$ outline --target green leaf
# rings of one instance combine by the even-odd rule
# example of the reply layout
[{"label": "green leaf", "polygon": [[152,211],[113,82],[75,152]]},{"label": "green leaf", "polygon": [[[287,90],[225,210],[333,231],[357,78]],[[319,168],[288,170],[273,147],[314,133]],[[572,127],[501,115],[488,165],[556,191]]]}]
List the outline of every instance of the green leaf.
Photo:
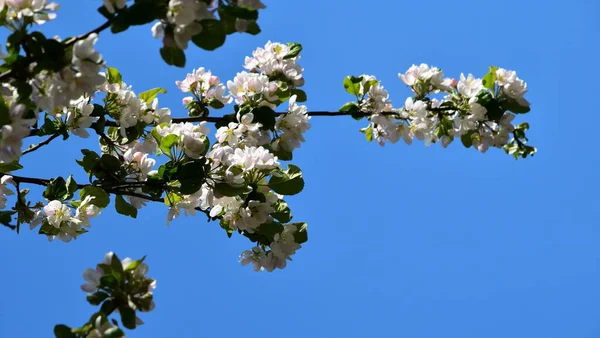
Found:
[{"label": "green leaf", "polygon": [[6,172],[15,171],[23,168],[24,167],[17,162],[18,161],[14,161],[10,163],[0,163],[0,172]]},{"label": "green leaf", "polygon": [[252,112],[254,116],[253,122],[257,122],[262,124],[261,129],[266,130],[274,130],[276,122],[276,114],[274,110],[266,106],[262,106],[253,109]]},{"label": "green leaf", "polygon": [[302,90],[298,89],[294,89],[293,91],[292,89],[291,95],[296,95],[296,102],[305,102],[307,101],[307,97],[306,93]]},{"label": "green leaf", "polygon": [[100,310],[100,313],[104,314],[106,316],[110,315],[115,309],[116,308],[115,303],[111,300],[113,299],[109,299],[102,303]]},{"label": "green leaf", "polygon": [[80,190],[79,196],[83,200],[87,196],[94,196],[90,203],[95,205],[100,208],[106,208],[110,202],[110,198],[108,194],[101,188],[93,186],[87,186]]},{"label": "green leaf", "polygon": [[135,310],[127,306],[123,306],[119,308],[119,312],[121,316],[121,320],[123,324],[123,326],[127,328],[128,329],[135,329],[136,327],[136,314]]},{"label": "green leaf", "polygon": [[61,325],[56,325],[54,328],[54,334],[56,338],[77,338],[77,335],[76,335],[72,332],[70,327],[66,326],[67,325],[59,324]]},{"label": "green leaf", "polygon": [[490,89],[488,90],[493,90],[496,79],[496,72],[499,68],[495,66],[490,66],[489,68],[489,72],[483,77],[482,82],[485,88]]},{"label": "green leaf", "polygon": [[160,52],[161,56],[165,62],[169,65],[173,65],[177,67],[183,68],[186,63],[186,57],[183,51],[176,47],[161,47]]},{"label": "green leaf", "polygon": [[119,279],[113,274],[109,275],[105,275],[100,278],[100,287],[102,288],[106,287],[113,290],[118,288],[119,286]]},{"label": "green leaf", "polygon": [[209,99],[208,105],[213,108],[217,109],[221,109],[225,107],[225,105],[220,101],[216,99],[211,99],[210,101]]},{"label": "green leaf", "polygon": [[250,188],[245,186],[243,187],[233,187],[225,183],[219,183],[215,184],[215,191],[219,194],[223,196],[231,197],[243,195],[250,193],[253,190]]},{"label": "green leaf", "polygon": [[121,161],[115,157],[111,155],[107,154],[103,154],[101,158],[100,157],[100,161],[102,168],[111,173],[115,173],[119,171],[121,167]]},{"label": "green leaf", "polygon": [[219,11],[231,16],[242,19],[252,21],[256,21],[258,18],[258,11],[249,8],[234,6],[223,6],[219,7]]},{"label": "green leaf", "polygon": [[307,224],[308,223],[291,223],[297,227],[297,231],[294,234],[294,239],[296,243],[300,244],[304,243],[308,241]]},{"label": "green leaf", "polygon": [[115,205],[116,211],[120,214],[134,218],[136,218],[138,213],[138,210],[132,205],[125,200],[122,195],[117,195],[115,199]]},{"label": "green leaf", "polygon": [[256,22],[257,21],[253,21],[249,23],[248,22],[245,33],[247,33],[253,35],[258,35],[261,31],[260,27],[259,26]]},{"label": "green leaf", "polygon": [[280,149],[276,151],[271,149],[270,152],[274,154],[273,155],[277,156],[279,160],[285,161],[289,161],[293,159],[293,153],[287,151],[282,148],[280,148]]},{"label": "green leaf", "polygon": [[285,223],[290,222],[292,218],[291,213],[291,211],[287,203],[283,200],[278,200],[274,206],[275,211],[271,215],[280,222]]},{"label": "green leaf", "polygon": [[301,44],[292,42],[287,44],[289,48],[289,52],[288,53],[284,58],[284,59],[288,59],[293,58],[299,55],[303,48]]},{"label": "green leaf", "polygon": [[154,99],[161,93],[167,93],[166,89],[160,88],[155,88],[148,90],[139,94],[139,98],[144,101],[148,104],[151,104]]},{"label": "green leaf", "polygon": [[67,179],[66,184],[68,195],[65,196],[64,199],[71,199],[74,195],[78,188],[78,186],[71,174]]},{"label": "green leaf", "polygon": [[95,306],[99,305],[110,296],[106,293],[101,291],[99,291],[92,294],[88,294],[86,297],[88,302],[92,305]]},{"label": "green leaf", "polygon": [[207,50],[211,51],[216,49],[220,47],[225,43],[226,37],[225,25],[221,21],[213,19],[205,19],[201,21],[202,31],[192,37],[192,42],[201,48]]},{"label": "green leaf", "polygon": [[82,149],[81,151],[84,156],[85,157],[81,160],[76,160],[77,163],[81,165],[86,172],[86,173],[91,174],[98,161],[100,160],[100,156],[95,152],[87,149]]},{"label": "green leaf", "polygon": [[348,76],[343,79],[344,80],[343,84],[346,91],[350,94],[354,95],[358,97],[360,94],[360,82],[362,81],[362,77]]},{"label": "green leaf", "polygon": [[373,138],[373,130],[372,126],[370,126],[366,129],[365,134],[366,139],[368,142],[372,142]]},{"label": "green leaf", "polygon": [[160,150],[165,154],[170,155],[171,148],[179,141],[180,137],[174,134],[170,134],[160,140]]},{"label": "green leaf", "polygon": [[351,116],[356,120],[361,120],[365,116],[360,110],[360,108],[357,103],[353,102],[348,102],[342,106],[339,110],[341,112],[350,113]]},{"label": "green leaf", "polygon": [[138,268],[145,259],[147,257],[145,256],[140,259],[132,262],[125,268],[125,271],[132,271]]},{"label": "green leaf", "polygon": [[515,100],[509,99],[511,100],[503,100],[501,103],[502,108],[503,108],[512,112],[516,114],[525,114],[529,112],[530,111],[529,107],[522,106]]},{"label": "green leaf", "polygon": [[120,73],[116,68],[110,67],[106,67],[107,73],[106,71],[107,77],[107,81],[111,84],[121,84],[122,82],[122,77]]},{"label": "green leaf", "polygon": [[281,171],[281,177],[273,176],[270,178],[268,185],[271,189],[277,193],[284,195],[294,195],[302,191],[304,187],[304,182],[300,168],[294,165],[289,164],[287,170]]},{"label": "green leaf", "polygon": [[4,225],[9,226],[12,220],[12,215],[13,215],[17,212],[15,211],[0,211],[0,223]]},{"label": "green leaf", "polygon": [[113,254],[110,262],[111,270],[112,275],[116,278],[119,283],[123,280],[123,267],[121,261],[116,254]]},{"label": "green leaf", "polygon": [[262,236],[266,237],[270,240],[272,240],[275,235],[279,233],[283,232],[284,228],[282,224],[274,222],[272,223],[268,223],[260,225],[257,229],[256,232]]},{"label": "green leaf", "polygon": [[60,122],[55,120],[50,119],[49,115],[46,114],[44,117],[44,123],[40,129],[39,130],[37,136],[42,136],[51,135],[55,133],[59,130],[60,124]]},{"label": "green leaf", "polygon": [[49,200],[63,200],[69,197],[69,193],[67,187],[66,182],[63,177],[59,177],[50,180],[43,194],[43,197]]},{"label": "green leaf", "polygon": [[201,187],[205,180],[204,181],[205,173],[204,175],[205,167],[204,169],[205,164],[204,160],[198,160],[190,162],[181,165],[177,173],[177,177],[181,184],[180,188],[180,192],[183,194],[190,195],[198,191]]},{"label": "green leaf", "polygon": [[475,131],[471,131],[461,136],[461,140],[463,144],[466,148],[470,148],[472,146],[473,142],[473,140],[472,135],[473,135]]}]

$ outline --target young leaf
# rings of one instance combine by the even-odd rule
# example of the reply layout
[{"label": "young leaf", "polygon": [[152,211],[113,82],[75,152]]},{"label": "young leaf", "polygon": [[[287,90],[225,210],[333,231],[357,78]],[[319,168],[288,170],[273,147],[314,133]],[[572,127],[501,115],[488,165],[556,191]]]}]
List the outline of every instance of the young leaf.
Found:
[{"label": "young leaf", "polygon": [[121,84],[122,82],[122,77],[120,73],[116,68],[110,67],[106,67],[107,72],[106,73],[108,82],[112,84]]},{"label": "young leaf", "polygon": [[489,72],[483,77],[482,82],[485,88],[490,89],[488,90],[493,90],[496,79],[496,72],[499,68],[495,66],[490,66],[489,68]]},{"label": "young leaf", "polygon": [[120,214],[134,218],[136,218],[138,213],[138,210],[132,205],[125,200],[122,195],[117,195],[115,199],[115,205],[116,211]]},{"label": "young leaf", "polygon": [[153,100],[157,97],[159,93],[167,93],[166,89],[160,88],[154,88],[147,91],[143,92],[139,94],[139,98],[144,101],[148,104],[151,104]]},{"label": "young leaf", "polygon": [[202,29],[200,33],[193,36],[191,41],[200,48],[211,51],[216,49],[220,47],[225,43],[226,37],[225,25],[221,21],[213,19],[205,19],[201,21]]},{"label": "young leaf", "polygon": [[288,54],[284,57],[284,59],[288,59],[293,58],[299,55],[303,48],[301,44],[292,42],[293,43],[288,43],[289,50]]},{"label": "young leaf", "polygon": [[180,49],[176,47],[161,47],[160,52],[161,56],[165,62],[169,65],[173,65],[177,67],[183,68],[186,63],[186,57],[184,52]]},{"label": "young leaf", "polygon": [[269,181],[268,186],[274,191],[280,194],[285,195],[293,195],[297,194],[303,190],[304,186],[304,182],[300,168],[294,165],[289,164],[287,170],[281,172],[282,175],[279,177],[273,175]]},{"label": "young leaf", "polygon": [[101,188],[93,186],[88,186],[82,189],[81,189],[79,194],[81,199],[85,199],[86,196],[90,196],[94,197],[90,203],[95,205],[100,208],[106,208],[110,202],[110,198],[108,194]]},{"label": "young leaf", "polygon": [[56,325],[54,328],[54,334],[56,338],[77,338],[77,335],[72,332],[71,328],[65,325],[59,324],[61,325]]},{"label": "young leaf", "polygon": [[123,324],[123,326],[127,328],[128,329],[135,329],[136,327],[136,314],[135,310],[127,306],[123,306],[119,308],[119,312],[121,316],[121,320]]},{"label": "young leaf", "polygon": [[24,167],[17,162],[18,161],[14,161],[10,163],[0,163],[0,172],[6,172],[15,171],[23,168]]}]

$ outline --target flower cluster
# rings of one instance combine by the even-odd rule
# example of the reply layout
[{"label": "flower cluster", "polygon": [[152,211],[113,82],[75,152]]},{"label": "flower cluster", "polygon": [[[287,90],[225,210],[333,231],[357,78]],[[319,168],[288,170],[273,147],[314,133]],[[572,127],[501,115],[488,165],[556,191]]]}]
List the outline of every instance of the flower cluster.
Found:
[{"label": "flower cluster", "polygon": [[58,200],[53,200],[36,212],[36,217],[30,222],[30,228],[33,229],[42,224],[40,231],[48,235],[48,239],[51,241],[57,238],[65,242],[69,242],[73,239],[77,239],[78,235],[87,232],[83,227],[91,227],[90,218],[94,218],[100,214],[101,209],[93,203],[94,196],[87,196],[81,201],[74,201],[69,204],[65,204]]},{"label": "flower cluster", "polygon": [[43,24],[48,21],[55,19],[56,15],[54,11],[58,10],[59,5],[53,2],[49,4],[47,0],[2,0],[0,3],[0,11],[4,10],[5,5],[8,9],[7,18],[9,20],[17,21],[16,20],[35,23],[39,25]]},{"label": "flower cluster", "polygon": [[104,64],[101,55],[93,48],[98,38],[96,33],[74,43],[68,64],[59,71],[53,72],[46,70],[37,74],[32,84],[34,89],[32,97],[39,110],[44,110],[53,116],[62,111],[62,107],[68,106],[79,101],[83,97],[89,97],[106,81],[101,71]]},{"label": "flower cluster", "polygon": [[297,97],[295,95],[290,98],[289,103],[288,113],[279,116],[276,123],[275,128],[276,132],[279,136],[271,144],[272,149],[276,151],[282,150],[291,153],[294,149],[299,148],[301,143],[305,141],[303,135],[311,126],[309,122],[310,116],[308,115],[306,106],[296,104]]},{"label": "flower cluster", "polygon": [[[527,141],[524,135],[525,125],[515,126],[511,123],[516,114],[523,114],[529,112],[529,103],[523,96],[527,91],[527,85],[514,72],[492,66],[490,71],[483,79],[477,78],[471,74],[461,74],[459,80],[443,77],[443,73],[440,69],[423,64],[410,67],[407,73],[397,75],[413,92],[415,97],[409,97],[402,108],[394,109],[387,92],[373,76],[348,77],[345,81],[346,90],[357,97],[357,103],[349,102],[341,110],[365,113],[371,124],[361,130],[369,141],[375,139],[381,146],[386,142],[394,143],[401,139],[410,145],[414,138],[424,141],[426,145],[439,142],[445,147],[459,137],[466,147],[473,147],[481,152],[485,152],[491,147],[504,148],[509,153],[524,157],[535,154],[535,148],[525,145]],[[430,95],[445,93],[441,100]]]},{"label": "flower cluster", "polygon": [[18,161],[22,154],[23,139],[30,135],[30,127],[34,125],[37,121],[37,114],[32,111],[28,111],[26,106],[24,104],[16,103],[16,100],[12,100],[9,108],[8,115],[9,121],[1,127],[0,134],[0,163],[10,163],[14,161]]},{"label": "flower cluster", "polygon": [[200,116],[206,114],[206,107],[209,107],[218,109],[231,102],[231,97],[226,93],[226,89],[217,76],[214,76],[210,70],[205,70],[202,66],[200,68],[189,73],[183,81],[177,81],[176,84],[181,91],[185,93],[190,93],[193,95],[184,98],[182,102],[189,110],[191,116]]},{"label": "flower cluster", "polygon": [[[165,46],[170,46],[174,45],[183,50],[187,49],[188,44],[192,37],[202,31],[202,26],[200,22],[205,19],[214,19],[214,13],[215,3],[208,5],[205,1],[191,0],[170,0],[167,15],[166,21],[157,22],[152,28],[153,37],[158,38],[163,38],[163,42]],[[173,32],[170,34],[165,34],[168,32]]]},{"label": "flower cluster", "polygon": [[279,80],[284,82],[293,87],[300,87],[304,85],[303,68],[297,62],[300,58],[297,44],[289,44],[289,45],[268,41],[264,48],[258,48],[252,53],[252,57],[246,57],[244,67],[252,72],[259,72],[267,77],[271,80]]},{"label": "flower cluster", "polygon": [[92,305],[102,305],[99,317],[92,316],[88,327],[90,331],[86,337],[103,337],[102,334],[109,330],[116,330],[115,326],[110,325],[107,321],[107,317],[112,313],[121,314],[121,319],[125,327],[132,329],[144,322],[136,315],[136,311],[143,312],[153,311],[155,304],[153,298],[153,292],[156,287],[156,280],[145,276],[148,272],[148,265],[143,262],[145,257],[139,260],[134,260],[127,258],[121,260],[112,252],[108,252],[102,262],[97,265],[95,269],[87,268],[82,275],[86,283],[81,285],[81,290],[87,293],[88,302]]},{"label": "flower cluster", "polygon": [[115,118],[118,125],[121,136],[126,137],[128,128],[135,127],[142,123],[142,128],[149,124],[156,123],[167,123],[171,121],[171,111],[167,108],[159,108],[157,97],[150,101],[137,96],[133,90],[123,82],[117,83],[104,82],[98,89],[107,94],[104,100],[106,109]]}]

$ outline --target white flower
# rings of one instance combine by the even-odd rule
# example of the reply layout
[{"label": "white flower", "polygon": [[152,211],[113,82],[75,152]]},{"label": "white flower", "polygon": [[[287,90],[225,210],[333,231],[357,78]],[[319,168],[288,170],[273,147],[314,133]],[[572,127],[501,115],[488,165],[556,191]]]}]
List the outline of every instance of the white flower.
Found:
[{"label": "white flower", "polygon": [[266,253],[262,248],[258,247],[253,247],[252,250],[247,250],[241,253],[240,258],[240,263],[244,266],[250,263],[252,263],[254,271],[261,271],[265,268],[261,265],[266,259]]},{"label": "white flower", "polygon": [[0,180],[0,209],[4,209],[6,207],[6,203],[7,201],[6,196],[9,196],[14,195],[14,192],[7,187],[7,184],[11,184],[16,187],[16,183],[14,181],[12,176],[8,175],[4,175]]},{"label": "white flower", "polygon": [[274,141],[272,145],[274,150],[279,150],[280,147],[286,151],[291,152],[295,149],[300,147],[301,142],[305,141],[303,135],[312,125],[309,123],[310,117],[307,113],[307,107],[302,105],[297,105],[296,102],[297,97],[294,94],[289,101],[288,114],[280,115],[277,119],[275,127],[276,132],[280,134],[280,137]]},{"label": "white flower", "polygon": [[228,81],[227,86],[232,96],[238,104],[247,103],[260,103],[262,98],[268,101],[272,101],[276,99],[275,93],[278,88],[275,82],[270,82],[268,77],[264,75],[253,73],[241,72],[236,75],[233,81]]},{"label": "white flower", "polygon": [[527,91],[527,85],[525,82],[518,78],[516,72],[500,68],[496,71],[497,83],[502,87],[502,91],[508,96],[516,100],[521,106],[525,107],[529,107],[530,103],[523,97]]},{"label": "white flower", "polygon": [[77,209],[74,218],[70,220],[84,226],[88,227],[91,226],[89,219],[98,216],[102,210],[91,202],[95,197],[88,195],[81,203]]},{"label": "white flower", "polygon": [[105,274],[100,267],[96,267],[96,269],[87,268],[83,273],[83,277],[87,283],[81,285],[81,290],[85,292],[91,293],[96,292],[100,284],[100,278]]},{"label": "white flower", "polygon": [[46,205],[43,209],[47,217],[49,224],[57,228],[60,228],[61,223],[65,222],[70,220],[72,213],[71,209],[66,205],[62,204],[59,200],[53,200]]},{"label": "white flower", "polygon": [[295,254],[295,251],[301,248],[301,245],[295,242],[294,233],[299,229],[294,225],[286,225],[282,233],[275,234],[274,238],[274,242],[270,244],[271,252],[279,258],[284,260]]},{"label": "white flower", "polygon": [[461,72],[460,80],[457,85],[457,89],[459,93],[467,97],[467,98],[471,98],[477,95],[480,91],[484,89],[481,79],[476,78],[470,73],[467,78]]},{"label": "white flower", "polygon": [[247,147],[243,149],[236,148],[233,155],[232,160],[234,164],[238,165],[246,171],[256,168],[260,170],[269,170],[281,167],[280,164],[277,160],[277,157],[275,156],[266,149],[262,147]]}]

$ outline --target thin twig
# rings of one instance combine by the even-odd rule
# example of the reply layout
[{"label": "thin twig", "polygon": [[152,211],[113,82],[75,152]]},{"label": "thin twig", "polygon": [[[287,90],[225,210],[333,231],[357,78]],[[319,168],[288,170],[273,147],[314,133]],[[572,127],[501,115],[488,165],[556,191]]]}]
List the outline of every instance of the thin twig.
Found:
[{"label": "thin twig", "polygon": [[25,155],[38,149],[46,145],[47,145],[53,140],[59,136],[61,135],[57,133],[54,134],[52,134],[49,138],[42,142],[36,145],[31,147],[23,152],[22,155]]},{"label": "thin twig", "polygon": [[68,47],[74,44],[78,41],[83,40],[90,36],[92,34],[97,34],[110,27],[112,20],[108,20],[100,26],[88,32],[77,37],[76,37],[64,42],[65,47]]}]

